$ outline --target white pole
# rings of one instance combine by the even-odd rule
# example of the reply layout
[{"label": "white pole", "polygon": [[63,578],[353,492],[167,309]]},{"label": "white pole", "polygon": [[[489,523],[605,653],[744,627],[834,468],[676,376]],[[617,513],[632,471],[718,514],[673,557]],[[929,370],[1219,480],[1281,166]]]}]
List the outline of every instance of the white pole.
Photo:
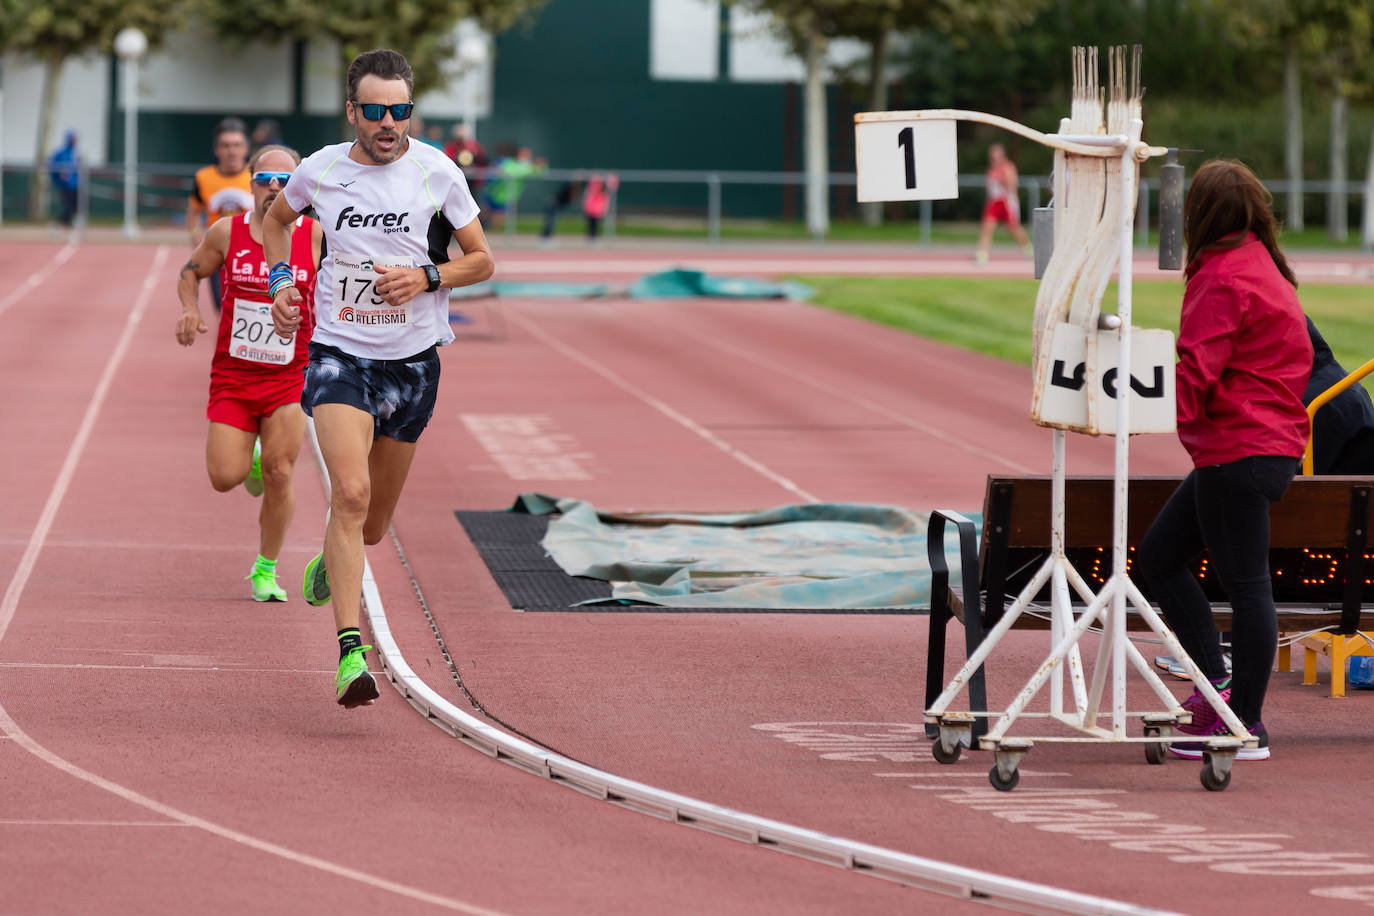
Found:
[{"label": "white pole", "polygon": [[138,29],[130,27],[122,30],[115,37],[114,48],[116,53],[124,63],[122,74],[125,115],[124,184],[124,235],[128,238],[134,238],[138,236],[137,215],[137,160],[138,59],[147,51],[147,37]]},{"label": "white pole", "polygon": [[131,56],[125,59],[123,68],[125,121],[124,128],[124,236],[132,239],[138,236],[137,212],[137,93],[138,57]]},{"label": "white pole", "polygon": [[1134,118],[1130,123],[1121,161],[1121,205],[1119,233],[1118,310],[1120,321],[1116,387],[1115,478],[1114,510],[1112,598],[1110,617],[1112,686],[1112,730],[1115,738],[1125,738],[1126,698],[1127,513],[1128,504],[1131,376],[1131,347],[1134,208],[1137,196],[1135,150],[1143,130],[1143,121]]}]

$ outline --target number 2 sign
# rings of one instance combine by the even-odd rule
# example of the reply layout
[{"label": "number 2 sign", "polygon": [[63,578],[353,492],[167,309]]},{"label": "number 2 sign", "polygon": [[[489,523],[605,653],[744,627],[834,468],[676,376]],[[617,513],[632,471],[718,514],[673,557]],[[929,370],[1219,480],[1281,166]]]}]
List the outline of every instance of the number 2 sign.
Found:
[{"label": "number 2 sign", "polygon": [[956,141],[956,121],[947,119],[883,119],[886,112],[855,115],[857,194],[859,201],[949,199],[958,197],[958,173]]}]

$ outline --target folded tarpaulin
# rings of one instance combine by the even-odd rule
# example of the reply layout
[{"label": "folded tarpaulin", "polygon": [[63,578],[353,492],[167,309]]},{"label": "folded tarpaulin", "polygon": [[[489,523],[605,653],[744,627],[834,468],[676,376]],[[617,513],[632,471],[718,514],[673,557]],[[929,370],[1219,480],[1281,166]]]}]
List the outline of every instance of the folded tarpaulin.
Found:
[{"label": "folded tarpaulin", "polygon": [[[757,512],[732,514],[604,513],[582,500],[523,494],[513,508],[535,514],[559,514],[550,523],[541,545],[566,573],[612,582],[612,600],[677,607],[871,608],[928,608],[931,576],[926,549],[927,514],[891,506],[840,503],[785,505]],[[952,558],[958,542],[955,531],[946,529],[946,553]],[[957,587],[959,563],[951,561],[951,585]]]}]

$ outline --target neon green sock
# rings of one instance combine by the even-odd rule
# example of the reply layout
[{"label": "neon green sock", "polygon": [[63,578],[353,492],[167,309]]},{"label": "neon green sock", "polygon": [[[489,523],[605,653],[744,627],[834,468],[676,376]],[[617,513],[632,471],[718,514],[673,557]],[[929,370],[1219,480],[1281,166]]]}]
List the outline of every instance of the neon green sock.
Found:
[{"label": "neon green sock", "polygon": [[278,561],[274,559],[270,560],[258,554],[254,566],[255,571],[274,572]]}]

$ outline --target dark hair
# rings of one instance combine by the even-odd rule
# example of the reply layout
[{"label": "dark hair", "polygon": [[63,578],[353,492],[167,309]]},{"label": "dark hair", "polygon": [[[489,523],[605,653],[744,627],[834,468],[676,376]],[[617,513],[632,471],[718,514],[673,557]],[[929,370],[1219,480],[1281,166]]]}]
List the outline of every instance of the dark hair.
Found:
[{"label": "dark hair", "polygon": [[248,131],[244,122],[240,119],[236,117],[230,116],[223,119],[217,124],[212,133],[212,144],[217,143],[223,133],[241,133],[246,141],[248,138]]},{"label": "dark hair", "polygon": [[259,161],[264,155],[270,152],[279,151],[287,153],[294,161],[297,166],[301,161],[300,155],[293,149],[284,145],[276,144],[269,144],[263,146],[253,153],[249,160],[248,165],[250,172],[254,172]]},{"label": "dark hair", "polygon": [[384,80],[403,79],[406,83],[408,92],[413,93],[413,72],[405,57],[396,51],[388,49],[376,49],[360,53],[351,63],[347,72],[347,96],[350,101],[356,99],[359,83],[365,75],[375,75]]},{"label": "dark hair", "polygon": [[1278,225],[1272,211],[1273,197],[1250,168],[1235,159],[1213,159],[1204,164],[1193,177],[1184,204],[1184,241],[1187,248],[1189,267],[1205,250],[1226,250],[1238,247],[1245,242],[1245,232],[1252,232],[1264,244],[1280,273],[1295,289],[1298,284],[1294,273],[1277,244]]}]

